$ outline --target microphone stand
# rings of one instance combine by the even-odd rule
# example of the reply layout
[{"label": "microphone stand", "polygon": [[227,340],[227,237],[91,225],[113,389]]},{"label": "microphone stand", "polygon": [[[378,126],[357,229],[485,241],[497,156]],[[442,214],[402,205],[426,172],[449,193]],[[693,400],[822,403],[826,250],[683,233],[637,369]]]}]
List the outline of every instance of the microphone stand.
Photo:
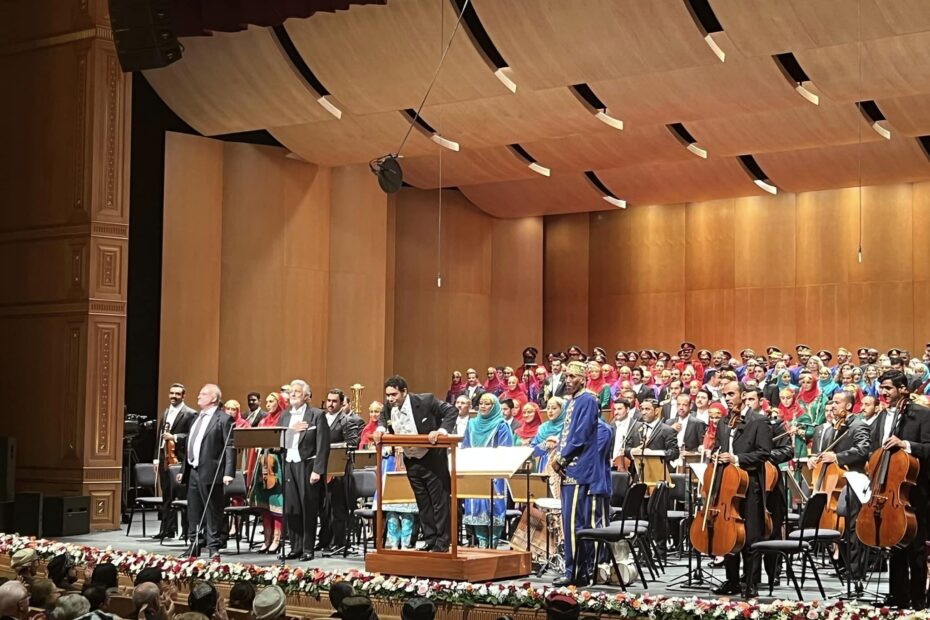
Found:
[{"label": "microphone stand", "polygon": [[[217,479],[219,475],[220,469],[224,467],[225,451],[230,448],[229,443],[235,428],[235,424],[231,424],[229,430],[226,435],[223,446],[223,455],[218,463],[211,483],[209,492],[204,500],[204,510],[193,534],[190,546],[188,552],[188,557],[197,557],[200,553],[200,533],[209,509],[210,500],[215,489]],[[221,404],[213,415],[220,415]],[[201,499],[203,497],[201,488]]]}]

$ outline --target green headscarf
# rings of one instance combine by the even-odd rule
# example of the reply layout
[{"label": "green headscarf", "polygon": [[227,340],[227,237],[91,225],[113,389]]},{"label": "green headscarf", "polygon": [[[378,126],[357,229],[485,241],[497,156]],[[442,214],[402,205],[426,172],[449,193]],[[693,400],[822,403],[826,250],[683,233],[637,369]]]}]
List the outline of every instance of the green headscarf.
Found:
[{"label": "green headscarf", "polygon": [[553,436],[560,438],[562,433],[563,428],[565,421],[567,405],[568,401],[564,401],[559,416],[554,420],[547,420],[541,424],[536,435],[535,442],[541,441]]},{"label": "green headscarf", "polygon": [[500,404],[499,400],[495,395],[485,392],[480,399],[491,398],[493,403],[491,408],[486,414],[482,414],[480,408],[477,416],[469,421],[466,432],[468,434],[469,446],[474,447],[489,447],[498,431],[499,426],[505,421]]}]

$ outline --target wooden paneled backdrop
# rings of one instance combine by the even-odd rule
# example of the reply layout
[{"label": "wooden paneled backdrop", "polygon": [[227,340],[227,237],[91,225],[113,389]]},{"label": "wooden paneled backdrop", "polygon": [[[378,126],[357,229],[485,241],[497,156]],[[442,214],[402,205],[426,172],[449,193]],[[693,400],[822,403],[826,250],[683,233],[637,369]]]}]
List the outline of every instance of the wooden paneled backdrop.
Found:
[{"label": "wooden paneled backdrop", "polygon": [[265,392],[296,376],[309,379],[319,401],[328,387],[366,384],[365,401],[381,397],[383,377],[395,372],[406,376],[413,390],[445,392],[451,370],[519,363],[521,350],[530,344],[545,352],[577,344],[583,347],[675,349],[684,338],[710,348],[790,348],[800,341],[815,347],[899,346],[921,351],[930,333],[930,184],[902,184],[861,189],[863,261],[857,260],[860,191],[856,188],[659,206],[633,206],[623,211],[499,220],[478,209],[458,191],[443,191],[441,224],[438,190],[406,189],[388,199],[365,167],[322,168],[286,157],[284,150],[170,133],[166,151],[166,194],[160,395],[174,379],[185,382],[194,393],[204,381],[218,381],[226,396],[241,400],[252,388]]}]

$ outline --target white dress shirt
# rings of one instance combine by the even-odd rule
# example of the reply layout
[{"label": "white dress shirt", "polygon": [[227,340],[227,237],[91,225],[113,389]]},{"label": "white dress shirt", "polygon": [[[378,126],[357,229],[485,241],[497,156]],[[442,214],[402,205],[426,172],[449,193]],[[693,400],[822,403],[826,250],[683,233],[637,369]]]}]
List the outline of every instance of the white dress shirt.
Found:
[{"label": "white dress shirt", "polygon": [[697,410],[694,414],[696,418],[704,423],[704,424],[709,425],[709,408],[703,411]]},{"label": "white dress shirt", "polygon": [[626,445],[626,438],[629,432],[631,424],[631,420],[628,415],[627,418],[620,422],[615,424],[615,439],[612,459],[616,459],[624,451],[624,447],[631,447]]},{"label": "white dress shirt", "polygon": [[326,412],[325,415],[328,426],[331,428],[339,412],[338,411],[333,413]]},{"label": "white dress shirt", "polygon": [[[292,435],[291,444],[287,447],[286,458],[287,462],[297,463],[301,462],[298,446],[301,438],[301,433],[291,431],[290,434]],[[298,423],[304,421],[304,416],[308,405],[304,404],[297,410],[292,409],[290,418],[289,427],[292,428]]]},{"label": "white dress shirt", "polygon": [[677,441],[678,445],[682,450],[684,447],[684,439],[690,416],[687,416],[683,418],[678,418],[677,422],[681,424],[681,427],[677,435]]},{"label": "white dress shirt", "polygon": [[172,427],[178,414],[183,406],[183,402],[176,407],[170,405],[167,410],[166,419],[166,423],[168,430]]},{"label": "white dress shirt", "polygon": [[464,436],[467,429],[468,423],[470,419],[469,414],[464,416],[457,416],[456,421],[456,427],[455,434],[463,437],[464,441]]},{"label": "white dress shirt", "polygon": [[210,408],[201,412],[193,424],[191,434],[192,440],[190,448],[188,451],[188,461],[191,466],[195,468],[199,466],[199,455],[203,439],[206,429],[219,406],[214,405]]}]

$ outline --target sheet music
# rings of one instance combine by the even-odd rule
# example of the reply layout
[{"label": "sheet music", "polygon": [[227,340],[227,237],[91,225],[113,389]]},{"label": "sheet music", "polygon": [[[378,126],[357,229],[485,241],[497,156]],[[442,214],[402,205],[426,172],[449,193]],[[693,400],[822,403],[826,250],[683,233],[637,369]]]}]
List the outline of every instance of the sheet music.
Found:
[{"label": "sheet music", "polygon": [[856,496],[864,506],[869,501],[871,494],[871,482],[868,476],[859,472],[851,471],[847,471],[844,475]]},{"label": "sheet music", "polygon": [[458,475],[497,475],[501,477],[510,477],[532,456],[533,448],[528,446],[521,446],[517,447],[503,447],[491,448],[487,447],[465,448],[456,452],[456,471]]},{"label": "sheet music", "polygon": [[631,450],[631,456],[652,456],[665,457],[666,455],[666,450],[650,449],[642,449],[637,448]]}]

